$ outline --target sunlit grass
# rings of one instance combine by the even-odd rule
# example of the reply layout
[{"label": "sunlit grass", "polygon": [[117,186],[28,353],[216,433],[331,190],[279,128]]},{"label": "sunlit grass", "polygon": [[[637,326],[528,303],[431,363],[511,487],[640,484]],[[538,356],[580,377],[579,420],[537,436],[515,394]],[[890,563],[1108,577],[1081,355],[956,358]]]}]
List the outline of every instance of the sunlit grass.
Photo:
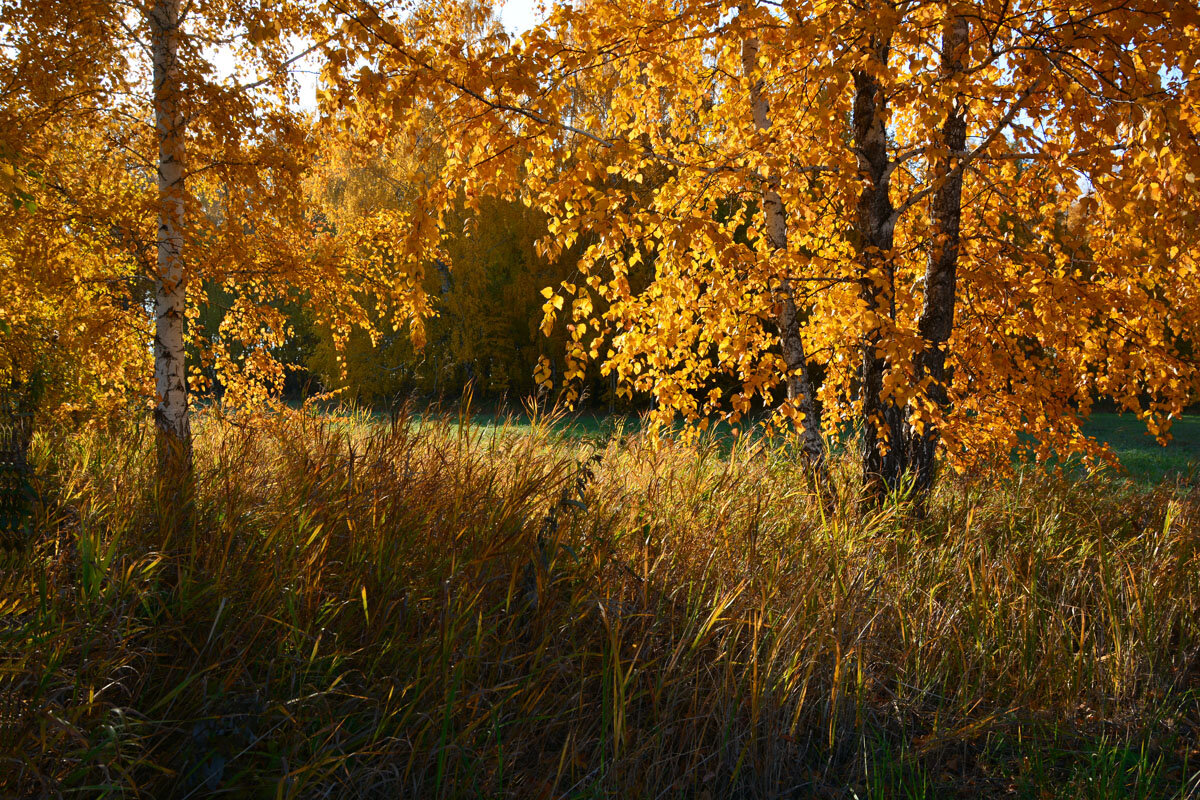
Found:
[{"label": "sunlit grass", "polygon": [[1200,415],[1185,415],[1176,420],[1171,429],[1172,439],[1165,448],[1145,431],[1145,427],[1135,416],[1101,413],[1092,416],[1085,428],[1086,433],[1110,445],[1120,460],[1129,477],[1146,484],[1153,484],[1175,475],[1186,475],[1200,470]]},{"label": "sunlit grass", "polygon": [[850,461],[835,463],[834,497],[816,498],[799,462],[758,442],[681,444],[638,437],[573,437],[553,418],[514,429],[453,417],[288,416],[257,420],[198,420],[194,525],[166,543],[158,536],[151,476],[153,438],[136,426],[113,434],[41,435],[34,445],[45,504],[20,601],[27,613],[20,631],[34,694],[22,773],[12,759],[0,765],[29,791],[192,798],[213,793],[305,797],[942,797],[946,796],[1183,797],[1195,790],[1200,644],[1200,491],[1180,481],[1155,487],[1027,473],[1009,485],[947,478],[923,521],[896,505],[860,512]]},{"label": "sunlit grass", "polygon": [[[1149,486],[1178,477],[1185,477],[1200,470],[1200,415],[1190,414],[1177,419],[1171,429],[1172,440],[1164,447],[1146,432],[1144,424],[1133,415],[1100,412],[1092,414],[1085,426],[1085,433],[1109,445],[1120,461],[1118,476]],[[633,433],[644,427],[644,419],[636,415],[612,415],[591,411],[554,416],[551,423],[555,430],[567,438],[596,441],[604,441],[614,435]],[[471,413],[470,424],[485,433],[503,431],[507,434],[527,434],[531,427],[531,416],[526,412],[516,410],[509,412]],[[733,439],[730,426],[721,423],[716,430],[727,439]]]}]

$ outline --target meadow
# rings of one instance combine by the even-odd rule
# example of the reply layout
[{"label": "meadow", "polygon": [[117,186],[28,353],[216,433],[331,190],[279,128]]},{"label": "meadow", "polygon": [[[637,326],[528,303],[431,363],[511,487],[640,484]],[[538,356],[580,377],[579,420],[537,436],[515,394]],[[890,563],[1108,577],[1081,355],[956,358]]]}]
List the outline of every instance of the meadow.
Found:
[{"label": "meadow", "polygon": [[[1148,486],[1176,476],[1185,475],[1200,467],[1200,414],[1183,415],[1173,423],[1169,444],[1163,446],[1147,433],[1143,424],[1132,415],[1098,411],[1090,417],[1083,427],[1085,433],[1109,445],[1120,462],[1120,467],[1109,474],[1113,479],[1128,479]],[[602,441],[616,434],[634,432],[641,429],[643,422],[639,416],[585,412],[555,417],[553,425],[557,433],[568,439]],[[521,433],[530,433],[532,423],[529,413],[492,413],[472,413],[469,424],[483,432],[502,431]],[[716,429],[728,441],[732,439],[729,426],[720,424]]]},{"label": "meadow", "polygon": [[[718,797],[1190,797],[1200,791],[1198,665],[1200,650],[1200,487],[1185,472],[1155,479],[1196,445],[1184,436],[1166,455],[1144,455],[1133,480],[1106,474],[1063,476],[1027,468],[1011,480],[944,476],[923,519],[898,502],[865,512],[858,502],[852,452],[834,462],[832,496],[818,499],[799,460],[754,441],[653,442],[635,433],[608,439],[553,421],[498,426],[455,417],[281,416],[236,420],[197,416],[195,492],[189,524],[164,541],[155,523],[152,429],[145,425],[34,438],[37,537],[9,588],[25,646],[18,674],[32,701],[24,716],[24,756],[0,766],[11,794],[146,797],[206,796],[491,798]],[[1142,443],[1117,421],[1098,419],[1115,444],[1140,457]]]}]

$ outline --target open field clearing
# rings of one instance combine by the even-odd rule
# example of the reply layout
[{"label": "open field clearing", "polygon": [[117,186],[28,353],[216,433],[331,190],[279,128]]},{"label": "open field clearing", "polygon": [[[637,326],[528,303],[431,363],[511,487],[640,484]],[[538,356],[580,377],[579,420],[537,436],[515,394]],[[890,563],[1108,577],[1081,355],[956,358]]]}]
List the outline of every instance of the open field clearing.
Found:
[{"label": "open field clearing", "polygon": [[[1102,412],[1091,415],[1084,427],[1084,433],[1110,446],[1122,466],[1115,474],[1149,486],[1168,478],[1187,476],[1194,470],[1200,470],[1200,414],[1185,414],[1173,423],[1171,441],[1164,447],[1146,432],[1144,426],[1133,416]],[[591,441],[603,441],[619,433],[634,433],[642,427],[642,421],[639,417],[598,413],[579,413],[555,419],[552,425],[555,431],[568,438]],[[525,434],[531,431],[529,414],[471,414],[471,426],[484,434],[499,432]],[[717,427],[725,440],[729,440],[729,425]]]}]

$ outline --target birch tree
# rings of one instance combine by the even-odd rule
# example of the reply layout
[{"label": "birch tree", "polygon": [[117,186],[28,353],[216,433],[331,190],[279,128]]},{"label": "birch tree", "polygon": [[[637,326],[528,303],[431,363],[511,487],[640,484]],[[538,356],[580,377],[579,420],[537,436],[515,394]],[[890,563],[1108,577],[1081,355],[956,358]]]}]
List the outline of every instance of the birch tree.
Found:
[{"label": "birch tree", "polygon": [[153,107],[157,140],[157,223],[154,319],[155,420],[160,481],[166,482],[174,493],[180,491],[182,478],[190,471],[191,443],[185,351],[186,277],[183,256],[185,217],[185,121],[180,104],[181,68],[179,62],[180,0],[157,0],[148,15],[153,63]]},{"label": "birch tree", "polygon": [[[952,94],[941,130],[940,146],[931,155],[930,180],[935,187],[930,204],[930,239],[928,260],[923,282],[923,299],[916,329],[922,341],[914,360],[913,383],[919,387],[928,384],[927,395],[943,413],[950,403],[946,347],[953,331],[957,288],[957,267],[961,238],[963,171],[956,168],[956,154],[965,153],[967,139],[966,98],[957,92]],[[903,445],[916,492],[926,494],[933,486],[939,438],[936,423],[931,421],[918,430],[906,418]],[[941,45],[939,78],[950,86],[955,86],[964,70],[969,40],[969,20],[961,14],[950,13],[944,23]]]},{"label": "birch tree", "polygon": [[[801,321],[795,292],[789,277],[785,275],[779,282],[778,318],[779,340],[786,371],[786,399],[797,409],[800,433],[806,458],[819,474],[825,470],[825,447],[801,327]],[[778,177],[768,174],[757,176],[762,183],[761,202],[766,229],[765,244],[772,255],[787,252],[787,216],[778,188]],[[742,51],[743,69],[749,85],[749,100],[755,126],[761,133],[770,130],[768,101],[763,92],[758,63],[760,48],[759,40],[752,35],[744,41]],[[738,13],[745,13],[748,6],[743,3]]]},{"label": "birch tree", "polygon": [[[286,366],[276,354],[292,333],[284,309],[297,303],[311,304],[315,317],[338,328],[418,323],[422,312],[404,264],[365,263],[340,247],[330,233],[313,224],[303,181],[314,147],[311,115],[300,107],[296,71],[339,34],[339,19],[314,3],[189,3],[157,0],[133,7],[117,4],[16,2],[3,6],[4,22],[21,26],[2,55],[25,84],[0,96],[0,137],[38,180],[28,188],[34,201],[3,212],[6,318],[18,324],[0,332],[0,344],[11,370],[28,368],[30,358],[53,359],[64,373],[92,370],[80,354],[98,351],[102,387],[150,402],[157,438],[157,474],[168,514],[182,520],[191,460],[189,394],[219,389],[220,401],[239,408],[261,405],[282,385]],[[190,324],[210,295],[202,286],[217,287],[228,301],[215,336],[200,339]],[[101,343],[123,342],[110,353],[85,345],[74,325],[105,332]],[[55,341],[34,353],[22,344],[42,335]],[[377,301],[395,310],[384,319],[370,313]],[[30,59],[50,68],[42,75],[21,65]],[[389,247],[394,228],[375,237]],[[55,321],[53,307],[71,309]],[[57,256],[46,260],[41,241]],[[411,243],[393,249],[410,253]],[[139,353],[151,353],[152,367]]]},{"label": "birch tree", "polygon": [[[1161,435],[1199,388],[1188,345],[1197,332],[1195,228],[1169,222],[1196,213],[1193,182],[1200,160],[1191,113],[1196,89],[1196,10],[1174,2],[1105,3],[1083,10],[1056,0],[961,5],[941,2],[818,3],[596,2],[561,7],[515,44],[500,33],[482,33],[472,4],[438,4],[400,15],[361,0],[335,2],[353,23],[335,64],[367,63],[358,73],[329,69],[330,94],[372,104],[382,125],[404,126],[406,117],[437,107],[451,144],[442,181],[467,193],[518,197],[550,215],[549,253],[591,236],[576,279],[546,290],[545,325],[565,325],[576,344],[563,378],[570,384],[596,358],[630,391],[654,394],[658,413],[703,424],[719,416],[735,423],[756,407],[769,408],[804,434],[813,416],[799,406],[802,360],[813,374],[822,432],[860,430],[864,485],[875,500],[908,485],[928,492],[936,453],[956,468],[1010,469],[1013,449],[1044,459],[1076,452],[1096,461],[1110,456],[1080,429],[1095,398],[1110,396]],[[1058,235],[1065,215],[1087,208],[1088,263],[1066,252]],[[629,276],[643,264],[653,264],[653,280],[641,286]],[[578,102],[581,95],[606,98],[603,112]],[[795,330],[804,352],[784,340]]]}]

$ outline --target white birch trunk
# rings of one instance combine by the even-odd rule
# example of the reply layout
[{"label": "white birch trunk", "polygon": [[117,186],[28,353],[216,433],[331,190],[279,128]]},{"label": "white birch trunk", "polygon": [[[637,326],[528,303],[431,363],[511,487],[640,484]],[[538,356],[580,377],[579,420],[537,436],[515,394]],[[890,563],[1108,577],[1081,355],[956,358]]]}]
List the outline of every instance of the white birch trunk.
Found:
[{"label": "white birch trunk", "polygon": [[185,153],[185,121],[179,104],[181,87],[178,53],[180,30],[180,0],[156,0],[149,13],[153,67],[153,100],[158,146],[157,179],[158,195],[157,266],[155,278],[155,326],[154,349],[157,403],[155,413],[159,484],[175,496],[186,486],[191,460],[191,443],[184,341],[186,278],[182,255],[185,215],[184,159]]},{"label": "white birch trunk", "polygon": [[[785,275],[780,282],[780,311],[777,321],[782,352],[787,370],[787,398],[804,416],[800,431],[803,451],[810,465],[821,475],[825,469],[825,449],[804,345],[800,330],[800,318],[791,281]],[[763,175],[762,201],[767,243],[772,253],[785,254],[787,249],[787,222],[785,208],[778,192],[779,180],[777,175]],[[762,91],[762,81],[754,76],[757,66],[760,44],[757,38],[748,36],[743,43],[742,56],[744,73],[750,81],[750,100],[754,122],[758,129],[764,131],[770,129],[769,104]]]}]

